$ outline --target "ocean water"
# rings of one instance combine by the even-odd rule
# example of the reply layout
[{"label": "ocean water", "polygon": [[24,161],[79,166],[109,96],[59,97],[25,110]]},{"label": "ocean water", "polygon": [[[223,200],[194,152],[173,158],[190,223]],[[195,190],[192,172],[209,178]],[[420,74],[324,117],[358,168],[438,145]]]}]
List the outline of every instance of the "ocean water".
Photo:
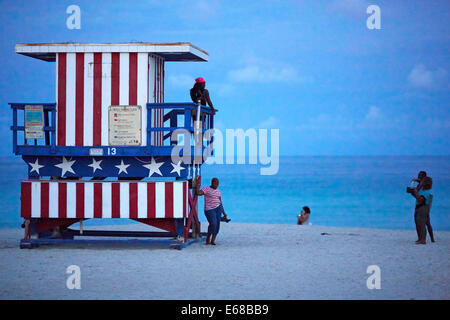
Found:
[{"label": "ocean water", "polygon": [[[406,193],[406,188],[420,170],[425,170],[433,179],[433,192],[434,198],[431,213],[431,224],[435,230],[450,230],[450,156],[385,156],[351,157],[300,156],[298,157],[281,157],[278,174],[271,176],[260,175],[261,165],[203,165],[202,170],[202,186],[208,186],[212,177],[219,177],[224,207],[232,222],[295,224],[297,215],[303,206],[309,206],[311,210],[311,221],[314,225],[399,229],[415,229],[413,218],[415,198]],[[0,198],[2,205],[0,211],[0,227],[19,227],[21,223],[20,212],[20,181],[26,179],[27,166],[20,158],[6,158],[0,158]],[[101,220],[90,220],[88,224],[134,223],[130,220],[122,220],[105,219]],[[206,222],[203,212],[203,198],[199,200],[200,221]]]}]

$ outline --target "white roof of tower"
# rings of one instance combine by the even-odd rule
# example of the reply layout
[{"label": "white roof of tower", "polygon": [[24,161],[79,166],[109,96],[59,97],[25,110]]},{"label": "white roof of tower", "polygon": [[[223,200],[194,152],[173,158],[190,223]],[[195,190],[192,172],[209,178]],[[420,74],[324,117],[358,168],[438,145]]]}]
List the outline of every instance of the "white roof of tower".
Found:
[{"label": "white roof of tower", "polygon": [[91,53],[102,52],[146,52],[158,55],[162,57],[167,61],[208,61],[208,53],[195,46],[190,43],[155,43],[134,42],[130,43],[50,43],[28,44],[15,44],[15,52],[21,54],[46,61],[55,61],[56,57],[56,53],[71,52],[87,52]]}]

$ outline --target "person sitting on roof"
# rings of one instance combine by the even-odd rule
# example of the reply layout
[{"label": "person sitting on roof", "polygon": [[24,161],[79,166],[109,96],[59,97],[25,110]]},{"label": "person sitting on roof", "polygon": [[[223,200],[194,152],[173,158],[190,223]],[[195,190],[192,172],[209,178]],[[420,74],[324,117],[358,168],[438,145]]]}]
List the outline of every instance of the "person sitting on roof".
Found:
[{"label": "person sitting on roof", "polygon": [[[195,79],[195,83],[193,87],[193,88],[190,89],[190,94],[191,98],[194,103],[198,103],[199,102],[204,106],[208,105],[212,110],[212,114],[215,115],[215,111],[212,103],[210,98],[209,91],[205,88],[206,84],[205,80],[200,77]],[[195,119],[196,114],[196,110],[192,110],[191,114]]]},{"label": "person sitting on roof", "polygon": [[297,224],[300,225],[310,225],[309,218],[311,212],[309,208],[310,207],[304,206],[302,212],[301,210],[301,214],[297,215]]}]

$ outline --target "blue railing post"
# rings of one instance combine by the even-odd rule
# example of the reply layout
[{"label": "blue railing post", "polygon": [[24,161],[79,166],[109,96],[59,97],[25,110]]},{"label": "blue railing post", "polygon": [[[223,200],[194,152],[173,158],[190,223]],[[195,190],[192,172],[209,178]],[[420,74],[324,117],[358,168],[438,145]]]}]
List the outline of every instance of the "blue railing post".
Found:
[{"label": "blue railing post", "polygon": [[56,113],[57,111],[56,104],[51,112],[51,149],[51,153],[56,153]]},{"label": "blue railing post", "polygon": [[14,155],[16,153],[17,145],[17,108],[14,107],[14,105],[11,105],[11,107],[13,110],[13,128],[12,126],[13,133],[13,151]]}]

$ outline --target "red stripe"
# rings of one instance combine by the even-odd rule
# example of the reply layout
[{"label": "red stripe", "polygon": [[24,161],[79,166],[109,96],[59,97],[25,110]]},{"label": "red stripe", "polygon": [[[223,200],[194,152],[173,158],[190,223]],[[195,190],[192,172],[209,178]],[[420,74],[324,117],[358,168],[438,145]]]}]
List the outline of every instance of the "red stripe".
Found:
[{"label": "red stripe", "polygon": [[138,187],[137,183],[130,183],[129,186],[129,216],[131,219],[136,218],[138,218]]},{"label": "red stripe", "polygon": [[76,183],[76,217],[79,218],[84,218],[84,211],[85,207],[84,203],[85,199],[85,194],[84,183]]},{"label": "red stripe", "polygon": [[153,183],[147,183],[147,217],[150,218],[155,218],[156,216],[156,210],[155,191],[155,184]]},{"label": "red stripe", "polygon": [[187,208],[187,182],[183,182],[183,216],[184,218],[187,217],[186,206]]},{"label": "red stripe", "polygon": [[154,95],[153,93],[154,98],[154,102],[157,103],[157,80],[156,76],[157,78],[156,65],[156,56],[154,59]]},{"label": "red stripe", "polygon": [[[160,97],[161,103],[164,103],[164,61],[161,57],[160,62]],[[164,119],[163,121],[164,113],[164,109],[161,110],[162,122],[162,126],[164,126]],[[161,145],[163,145],[164,135],[164,133],[162,133],[161,136]]]},{"label": "red stripe", "polygon": [[49,216],[49,183],[47,182],[43,182],[40,184],[41,190],[41,204],[41,218],[48,218]]},{"label": "red stripe", "polygon": [[161,70],[162,68],[161,77],[162,83],[161,98],[161,102],[164,103],[164,77],[166,73],[166,71],[164,69],[164,60],[161,60]]},{"label": "red stripe", "polygon": [[102,183],[94,183],[94,218],[102,218]]},{"label": "red stripe", "polygon": [[21,217],[26,218],[31,218],[31,182],[22,182],[21,185]]},{"label": "red stripe", "polygon": [[[158,103],[161,103],[161,69],[160,60],[158,57],[158,64],[157,62],[158,68]],[[158,112],[159,112],[159,127],[162,127],[161,108]],[[159,144],[157,145],[161,145],[161,140],[162,132],[159,132],[158,138]]]},{"label": "red stripe", "polygon": [[120,89],[119,85],[120,77],[120,54],[118,53],[112,53],[111,56],[112,60],[111,71],[111,105],[119,105],[119,95]]},{"label": "red stripe", "polygon": [[129,56],[129,104],[132,105],[137,105],[137,72],[138,68],[137,53],[130,53]]},{"label": "red stripe", "polygon": [[[156,97],[157,103],[160,103],[159,96],[159,71],[158,58],[156,58]],[[157,109],[157,127],[160,127],[160,111],[161,110]],[[157,143],[155,144],[159,145],[160,133],[161,132],[157,132]]]},{"label": "red stripe", "polygon": [[[162,102],[160,101],[159,100],[159,70],[158,59],[157,57],[155,61],[156,65],[156,99],[157,103]],[[158,120],[158,122],[156,124],[157,127],[161,127],[160,124],[160,118],[159,120],[160,114],[160,110],[158,109],[157,108],[156,112],[158,116],[156,117]],[[159,139],[160,133],[158,130],[156,137],[156,145],[159,146]]]},{"label": "red stripe", "polygon": [[76,82],[75,107],[76,111],[75,120],[75,146],[83,146],[83,130],[84,124],[83,126],[84,118],[84,53],[76,53]]},{"label": "red stripe", "polygon": [[[159,67],[159,71],[160,79],[159,77],[160,87],[160,103],[162,103],[164,102],[163,93],[163,60],[164,59],[160,58]],[[165,110],[161,109],[161,127],[165,126],[164,125],[164,121],[163,119],[164,115],[164,111]],[[160,144],[162,147],[163,143],[163,140],[164,132],[161,132],[160,137]]]},{"label": "red stripe", "polygon": [[[155,56],[154,61],[154,102],[157,103],[158,103],[157,92],[157,59]],[[155,109],[154,114],[154,126],[155,128],[158,127],[158,113],[157,109]],[[155,132],[154,135],[154,145],[158,145],[157,141],[158,137],[158,132]]]},{"label": "red stripe", "polygon": [[58,184],[58,217],[61,218],[67,218],[67,184],[62,182],[61,182],[59,183]]},{"label": "red stripe", "polygon": [[173,204],[174,199],[173,198],[173,190],[174,186],[173,182],[166,182],[165,185],[165,217],[168,218],[172,218],[174,217]]},{"label": "red stripe", "polygon": [[57,116],[58,122],[57,127],[58,127],[57,131],[58,142],[57,144],[61,146],[66,146],[66,77],[67,53],[58,53],[58,97]]},{"label": "red stripe", "polygon": [[120,183],[112,183],[112,190],[111,195],[112,199],[111,200],[111,207],[112,211],[111,216],[113,218],[120,218]]},{"label": "red stripe", "polygon": [[102,110],[101,106],[102,102],[102,53],[94,53],[94,62],[93,71],[94,75],[93,86],[93,146],[101,146],[101,122]]}]

